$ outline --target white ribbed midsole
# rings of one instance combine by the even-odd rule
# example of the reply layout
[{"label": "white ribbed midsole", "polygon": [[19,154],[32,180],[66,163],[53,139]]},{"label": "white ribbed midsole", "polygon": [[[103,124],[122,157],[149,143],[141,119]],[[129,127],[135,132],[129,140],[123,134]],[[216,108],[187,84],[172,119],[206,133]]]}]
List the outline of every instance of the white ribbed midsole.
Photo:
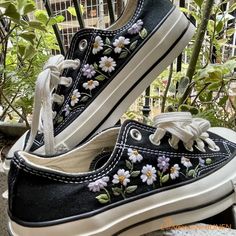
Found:
[{"label": "white ribbed midsole", "polygon": [[[159,229],[163,226],[163,220],[169,217],[173,225],[179,225],[201,220],[214,215],[224,210],[234,204],[236,199],[235,193],[225,197],[229,193],[236,188],[236,174],[235,170],[236,162],[236,157],[232,161],[214,173],[197,181],[187,185],[159,193],[110,209],[91,217],[67,223],[64,223],[53,226],[33,228],[21,226],[12,221],[9,222],[9,227],[10,233],[14,236],[81,236],[89,235],[98,236],[110,236],[128,227],[152,218],[167,214],[167,216],[155,220],[155,224],[148,222],[144,223],[149,227],[145,227],[141,224],[134,228],[129,229],[128,231],[121,234],[129,236],[134,235],[139,235]],[[188,208],[188,212],[184,211]]]}]

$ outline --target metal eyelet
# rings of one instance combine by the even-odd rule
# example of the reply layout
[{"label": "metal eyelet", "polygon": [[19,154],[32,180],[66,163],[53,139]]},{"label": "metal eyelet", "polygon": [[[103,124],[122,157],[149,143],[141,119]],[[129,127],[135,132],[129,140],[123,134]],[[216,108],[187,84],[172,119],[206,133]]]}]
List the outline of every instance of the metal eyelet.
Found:
[{"label": "metal eyelet", "polygon": [[201,149],[196,145],[195,144],[195,148],[199,150],[200,152],[205,153],[206,153],[206,150],[205,149]]},{"label": "metal eyelet", "polygon": [[219,152],[220,151],[220,147],[216,145],[215,148],[208,147],[211,151],[215,152]]},{"label": "metal eyelet", "polygon": [[160,140],[157,144],[153,139],[154,134],[152,134],[149,136],[149,140],[153,145],[158,146],[161,144]]},{"label": "metal eyelet", "polygon": [[88,45],[88,43],[86,39],[82,39],[79,44],[79,50],[83,52],[87,47]]},{"label": "metal eyelet", "polygon": [[135,140],[138,141],[140,141],[142,139],[142,135],[139,130],[135,129],[132,129],[130,132],[131,137]]}]

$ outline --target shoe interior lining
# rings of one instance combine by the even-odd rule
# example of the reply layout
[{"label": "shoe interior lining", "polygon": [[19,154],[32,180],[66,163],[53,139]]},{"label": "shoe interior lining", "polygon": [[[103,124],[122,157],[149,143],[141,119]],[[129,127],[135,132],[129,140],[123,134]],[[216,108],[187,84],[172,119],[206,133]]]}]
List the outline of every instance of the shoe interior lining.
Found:
[{"label": "shoe interior lining", "polygon": [[119,128],[114,128],[106,131],[98,135],[87,143],[71,151],[56,157],[49,158],[45,158],[39,157],[33,154],[24,152],[24,151],[19,152],[19,155],[29,164],[36,167],[41,169],[54,170],[67,173],[73,174],[84,173],[89,171],[90,165],[94,158],[103,152],[107,152],[108,151],[112,152],[116,143],[117,137],[119,132]]},{"label": "shoe interior lining", "polygon": [[126,24],[127,24],[134,14],[136,10],[138,2],[137,0],[128,0],[124,9],[121,15],[111,26],[106,29],[111,30],[116,30],[122,27]]}]

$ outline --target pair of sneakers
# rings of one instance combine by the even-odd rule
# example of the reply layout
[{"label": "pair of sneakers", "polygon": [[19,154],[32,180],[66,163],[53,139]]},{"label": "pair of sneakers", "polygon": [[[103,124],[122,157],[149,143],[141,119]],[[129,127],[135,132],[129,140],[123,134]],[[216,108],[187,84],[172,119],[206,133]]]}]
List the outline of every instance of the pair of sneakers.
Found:
[{"label": "pair of sneakers", "polygon": [[50,59],[37,79],[33,119],[31,131],[21,137],[9,153],[11,164],[9,174],[9,234],[15,236],[68,235],[140,235],[162,228],[164,219],[169,216],[174,225],[189,223],[214,215],[233,204],[235,200],[236,173],[234,172],[236,143],[236,135],[233,131],[222,128],[212,128],[209,132],[210,124],[206,120],[192,117],[190,113],[176,113],[162,114],[155,119],[153,127],[134,121],[127,120],[119,127],[114,126],[128,107],[155,78],[179,55],[194,34],[194,27],[183,14],[167,0],[129,0],[122,16],[108,30],[83,29],[74,36],[66,60],[61,56],[56,56]]}]

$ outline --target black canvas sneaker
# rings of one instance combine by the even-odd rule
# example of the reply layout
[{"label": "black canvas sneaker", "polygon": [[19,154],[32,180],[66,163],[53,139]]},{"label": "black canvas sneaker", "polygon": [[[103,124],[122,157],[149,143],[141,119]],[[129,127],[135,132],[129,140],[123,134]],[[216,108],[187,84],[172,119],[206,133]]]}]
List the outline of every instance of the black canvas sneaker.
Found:
[{"label": "black canvas sneaker", "polygon": [[[155,121],[155,128],[133,121],[127,121],[119,128],[110,128],[98,134],[84,144],[65,154],[49,158],[44,158],[21,151],[17,153],[12,162],[9,174],[9,231],[12,236],[47,236],[94,235],[98,236],[123,235],[140,235],[166,227],[198,221],[216,214],[224,210],[235,203],[236,177],[235,167],[236,163],[236,132],[223,128],[215,128],[207,131],[210,125],[208,121],[197,118],[192,118],[189,113],[172,113],[159,116]],[[167,219],[170,225],[166,225]]]},{"label": "black canvas sneaker", "polygon": [[[193,36],[195,28],[181,11],[171,4],[170,0],[129,0],[127,8],[121,18],[107,30],[102,30],[90,28],[80,30],[73,38],[66,60],[61,56],[52,57],[40,75],[36,87],[36,95],[31,133],[25,133],[8,154],[10,158],[16,150],[25,150],[37,153],[50,155],[73,148],[93,135],[107,128],[115,125],[122,115],[134,101],[150,84],[181,52]],[[50,105],[53,99],[54,104]]]}]

